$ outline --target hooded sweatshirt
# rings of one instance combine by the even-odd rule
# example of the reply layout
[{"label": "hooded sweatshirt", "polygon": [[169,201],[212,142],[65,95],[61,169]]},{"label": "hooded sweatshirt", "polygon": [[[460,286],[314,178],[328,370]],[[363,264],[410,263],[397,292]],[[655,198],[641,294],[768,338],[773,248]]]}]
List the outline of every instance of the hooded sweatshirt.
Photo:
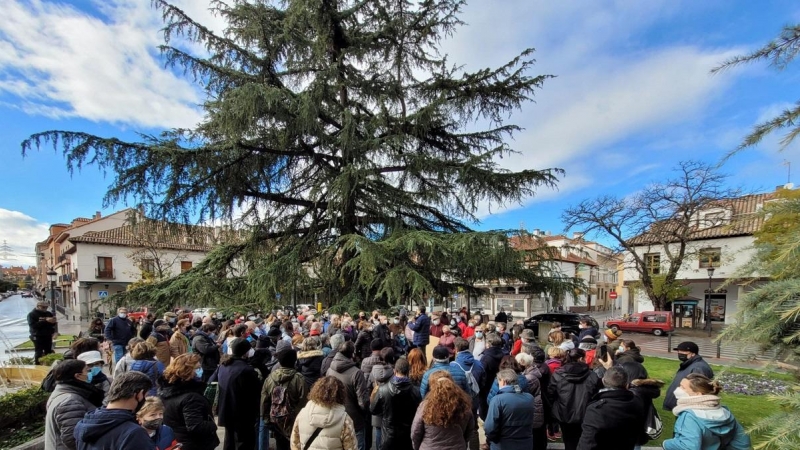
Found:
[{"label": "hooded sweatshirt", "polygon": [[552,414],[555,420],[563,423],[576,424],[581,423],[587,406],[599,388],[600,381],[596,374],[584,363],[578,362],[570,362],[555,371],[548,386],[548,397],[552,405]]},{"label": "hooded sweatshirt", "polygon": [[147,432],[137,423],[135,414],[129,410],[102,408],[88,413],[75,427],[74,434],[76,441],[76,449],[81,450],[101,450],[105,449],[126,450],[155,450],[155,444],[150,438]]},{"label": "hooded sweatshirt", "polygon": [[[674,428],[674,438],[663,441],[663,450],[680,450],[686,448],[695,448],[699,447],[705,450],[747,450],[751,448],[751,442],[749,437],[727,408],[719,406],[719,398],[711,395],[698,396],[701,397],[716,397],[716,406],[709,409],[698,409],[688,406],[681,408],[683,402],[678,400],[678,407],[674,409],[679,412]],[[692,400],[699,397],[691,397]]]}]

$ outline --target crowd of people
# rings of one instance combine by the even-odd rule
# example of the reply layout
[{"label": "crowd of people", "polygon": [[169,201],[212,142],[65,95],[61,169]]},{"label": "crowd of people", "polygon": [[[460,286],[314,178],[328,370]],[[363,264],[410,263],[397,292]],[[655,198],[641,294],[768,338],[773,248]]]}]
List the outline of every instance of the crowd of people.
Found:
[{"label": "crowd of people", "polygon": [[[218,427],[224,428],[224,450],[268,450],[271,437],[277,450],[467,450],[479,450],[481,427],[487,440],[483,450],[545,449],[549,440],[562,439],[566,449],[635,449],[660,435],[661,420],[654,400],[662,395],[663,382],[649,378],[639,347],[610,330],[600,330],[582,321],[579,334],[570,334],[554,323],[543,349],[532,331],[515,324],[468,314],[468,310],[428,314],[424,306],[414,313],[403,310],[391,318],[378,311],[349,314],[319,314],[314,310],[286,313],[237,315],[227,321],[213,314],[200,318],[184,312],[167,313],[161,320],[149,315],[139,324],[130,320],[124,307],[106,324],[93,322],[88,334],[74,343],[42,386],[53,391],[47,406],[45,449],[106,449],[211,450],[219,447]],[[728,409],[720,404],[720,388],[694,342],[682,342],[676,349],[680,362],[674,381],[664,392],[663,410],[678,416],[673,438],[664,441],[664,449],[750,449],[750,440]],[[102,371],[104,348],[111,356],[108,375]]]}]

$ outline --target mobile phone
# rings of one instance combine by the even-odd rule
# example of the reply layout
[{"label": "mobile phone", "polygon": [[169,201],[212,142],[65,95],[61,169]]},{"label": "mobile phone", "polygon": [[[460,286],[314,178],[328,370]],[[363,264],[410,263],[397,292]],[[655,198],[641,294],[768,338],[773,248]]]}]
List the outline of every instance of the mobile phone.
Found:
[{"label": "mobile phone", "polygon": [[600,346],[599,351],[599,359],[603,360],[607,360],[608,350],[608,346],[605,344]]}]

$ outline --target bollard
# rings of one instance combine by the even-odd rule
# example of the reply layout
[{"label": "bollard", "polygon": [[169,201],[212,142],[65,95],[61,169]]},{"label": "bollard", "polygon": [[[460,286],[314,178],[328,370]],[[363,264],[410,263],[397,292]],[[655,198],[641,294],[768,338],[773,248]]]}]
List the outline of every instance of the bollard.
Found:
[{"label": "bollard", "polygon": [[716,354],[716,358],[719,359],[721,354],[721,341],[718,340],[717,343]]},{"label": "bollard", "polygon": [[668,337],[667,342],[668,346],[667,350],[669,354],[670,353],[672,352],[672,332],[669,332],[667,333]]}]

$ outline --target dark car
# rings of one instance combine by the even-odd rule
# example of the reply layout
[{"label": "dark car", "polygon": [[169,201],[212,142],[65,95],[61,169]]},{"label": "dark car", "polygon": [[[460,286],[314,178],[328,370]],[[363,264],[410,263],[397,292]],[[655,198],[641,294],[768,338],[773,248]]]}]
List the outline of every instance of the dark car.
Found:
[{"label": "dark car", "polygon": [[599,330],[599,326],[596,320],[590,316],[585,314],[571,313],[566,312],[562,313],[552,312],[554,313],[545,313],[536,315],[524,321],[524,327],[533,331],[538,337],[538,324],[541,322],[559,322],[562,326],[562,331],[569,332],[575,334],[579,334],[579,323],[581,319],[588,319],[592,326],[593,326]]}]

